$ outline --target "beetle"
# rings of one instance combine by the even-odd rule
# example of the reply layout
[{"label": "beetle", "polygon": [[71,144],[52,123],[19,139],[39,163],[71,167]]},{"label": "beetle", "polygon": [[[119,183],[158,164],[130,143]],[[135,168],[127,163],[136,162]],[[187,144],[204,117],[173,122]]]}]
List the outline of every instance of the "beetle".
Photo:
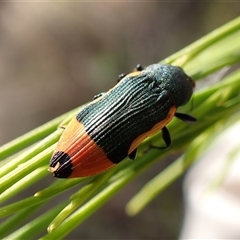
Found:
[{"label": "beetle", "polygon": [[186,104],[190,99],[193,93],[194,82],[180,67],[164,64],[154,64],[144,68],[137,64],[136,70],[126,75],[124,74],[119,75],[119,82],[111,89],[107,92],[96,95],[93,100],[80,111],[69,123],[63,133],[51,158],[49,170],[55,177],[62,178],[72,178],[89,176],[104,172],[123,160],[127,156],[131,159],[135,160],[138,146],[143,140],[161,130],[163,139],[166,145],[165,147],[152,147],[161,149],[169,147],[171,143],[171,138],[166,126],[171,121],[174,116],[186,122],[196,122],[195,118],[187,114],[175,112],[178,107]]}]

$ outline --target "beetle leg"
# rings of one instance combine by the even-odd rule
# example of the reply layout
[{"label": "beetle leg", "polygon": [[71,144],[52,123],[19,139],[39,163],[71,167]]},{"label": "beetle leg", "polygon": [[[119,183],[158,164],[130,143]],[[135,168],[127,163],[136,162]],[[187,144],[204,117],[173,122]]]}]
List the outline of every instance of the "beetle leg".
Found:
[{"label": "beetle leg", "polygon": [[162,130],[162,138],[164,141],[166,145],[167,146],[161,147],[160,147],[152,145],[149,147],[149,150],[153,148],[154,149],[160,149],[158,150],[167,149],[171,144],[171,137],[169,132],[167,128],[165,127],[163,127]]},{"label": "beetle leg", "polygon": [[138,63],[135,69],[138,71],[141,71],[145,69],[139,64]]},{"label": "beetle leg", "polygon": [[118,82],[123,79],[126,75],[127,74],[123,73],[119,75],[118,78]]},{"label": "beetle leg", "polygon": [[197,119],[196,118],[192,116],[187,114],[181,113],[176,112],[175,114],[175,118],[176,117],[181,120],[185,122],[192,123],[198,122],[197,121]]},{"label": "beetle leg", "polygon": [[102,92],[94,96],[92,100],[94,100],[104,95],[105,93],[106,92]]},{"label": "beetle leg", "polygon": [[[135,71],[141,71],[145,69],[139,64],[138,63],[134,70]],[[123,79],[126,75],[127,74],[123,73],[119,75],[118,78],[118,82]]]},{"label": "beetle leg", "polygon": [[167,128],[165,127],[163,127],[162,130],[162,137],[166,145],[165,147],[161,147],[158,149],[164,149],[168,148],[171,144],[171,137],[169,132]]},{"label": "beetle leg", "polygon": [[133,150],[128,156],[131,160],[134,160],[136,157],[137,152],[137,148]]}]

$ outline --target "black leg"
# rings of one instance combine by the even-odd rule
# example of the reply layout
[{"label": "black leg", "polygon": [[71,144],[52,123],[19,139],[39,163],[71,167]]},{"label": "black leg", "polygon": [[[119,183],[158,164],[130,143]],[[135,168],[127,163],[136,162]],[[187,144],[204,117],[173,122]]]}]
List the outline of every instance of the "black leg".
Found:
[{"label": "black leg", "polygon": [[169,132],[167,128],[165,127],[163,127],[162,130],[162,138],[164,141],[166,145],[167,146],[161,147],[151,145],[150,148],[150,149],[152,148],[161,150],[163,149],[167,149],[171,144],[171,137]]},{"label": "black leg", "polygon": [[105,93],[106,92],[101,92],[103,93],[100,93],[94,96],[92,100],[94,100],[104,95]]},{"label": "black leg", "polygon": [[128,156],[130,159],[134,160],[136,157],[137,152],[137,148],[133,150]]},{"label": "black leg", "polygon": [[136,69],[137,71],[141,71],[145,69],[139,64],[137,64]]},{"label": "black leg", "polygon": [[118,78],[118,82],[123,79],[126,75],[127,74],[123,73],[119,75]]},{"label": "black leg", "polygon": [[165,149],[169,147],[171,144],[171,137],[169,132],[167,128],[165,127],[163,127],[162,132],[162,137],[166,145],[166,146],[161,148],[161,149]]},{"label": "black leg", "polygon": [[176,117],[181,120],[185,122],[192,123],[198,122],[196,121],[198,120],[194,117],[190,115],[182,113],[177,113],[176,111],[175,116]]},{"label": "black leg", "polygon": [[[141,71],[145,69],[139,64],[137,64],[136,69],[135,67],[134,71]],[[118,78],[118,82],[123,79],[126,75],[127,74],[123,73],[119,75]]]}]

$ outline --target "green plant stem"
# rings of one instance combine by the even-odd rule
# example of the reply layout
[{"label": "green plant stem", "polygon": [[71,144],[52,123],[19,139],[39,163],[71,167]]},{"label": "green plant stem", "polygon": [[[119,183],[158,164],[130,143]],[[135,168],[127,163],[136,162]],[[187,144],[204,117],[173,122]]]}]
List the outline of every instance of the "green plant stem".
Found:
[{"label": "green plant stem", "polygon": [[47,170],[46,172],[47,166],[44,166],[36,169],[32,172],[21,179],[13,185],[6,190],[1,196],[0,200],[0,204],[1,204],[7,200],[8,200],[20,192],[33,184],[39,180],[43,178],[43,176],[47,175],[48,174]]},{"label": "green plant stem", "polygon": [[5,239],[32,239],[32,236],[40,233],[44,231],[47,227],[47,223],[51,221],[61,209],[63,206],[63,204],[62,204],[55,207],[46,213],[42,214],[41,216],[36,218],[32,221],[23,226],[13,233],[7,236]]},{"label": "green plant stem", "polygon": [[8,240],[12,239],[14,238],[9,238],[9,236],[8,234],[15,229],[17,229],[21,223],[21,222],[27,218],[33,213],[37,210],[40,205],[40,204],[33,206],[24,208],[14,215],[8,218],[5,222],[1,223],[0,239],[2,239],[5,237],[7,237]]},{"label": "green plant stem", "polygon": [[180,66],[183,66],[188,62],[198,55],[205,51],[205,49],[212,45],[218,41],[221,40],[235,32],[239,31],[240,27],[240,17],[237,18],[222,26],[213,31],[203,38],[202,38],[179,51],[164,60],[164,62],[169,64],[173,64],[173,63]]},{"label": "green plant stem", "polygon": [[0,160],[1,160],[25,148],[42,139],[50,134],[57,129],[58,125],[64,120],[70,116],[74,115],[81,108],[76,108],[76,109],[69,111],[69,112],[62,115],[39,127],[6,144],[0,147]]},{"label": "green plant stem", "polygon": [[41,153],[37,155],[30,160],[15,169],[0,179],[0,187],[1,185],[0,192],[2,193],[5,191],[14,184],[25,176],[30,173],[34,170],[46,164],[51,156],[53,151],[55,147],[55,145],[53,145],[45,150]]}]

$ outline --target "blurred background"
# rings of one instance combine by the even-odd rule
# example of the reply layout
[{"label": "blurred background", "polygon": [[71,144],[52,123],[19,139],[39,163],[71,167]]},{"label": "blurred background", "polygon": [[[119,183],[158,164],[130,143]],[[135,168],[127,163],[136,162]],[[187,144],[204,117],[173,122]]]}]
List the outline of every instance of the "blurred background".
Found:
[{"label": "blurred background", "polygon": [[[240,15],[240,3],[213,1],[205,2],[193,1],[183,2],[179,1],[169,2],[111,2],[93,2],[66,3],[60,2],[18,2],[0,2],[0,124],[1,128],[0,141],[1,145],[54,118],[92,99],[95,94],[110,89],[116,82],[119,74],[129,72],[140,62],[143,66],[158,62],[218,27]],[[173,239],[178,237],[181,228],[183,216],[182,193],[182,178],[176,182],[154,201],[140,214],[136,217],[132,218],[126,216],[124,210],[125,203],[150,179],[172,161],[163,161],[130,184],[107,204],[72,233],[68,239],[74,238],[89,239],[135,239]],[[47,185],[55,181],[50,175]],[[44,186],[36,186],[34,192],[40,190]]]}]

